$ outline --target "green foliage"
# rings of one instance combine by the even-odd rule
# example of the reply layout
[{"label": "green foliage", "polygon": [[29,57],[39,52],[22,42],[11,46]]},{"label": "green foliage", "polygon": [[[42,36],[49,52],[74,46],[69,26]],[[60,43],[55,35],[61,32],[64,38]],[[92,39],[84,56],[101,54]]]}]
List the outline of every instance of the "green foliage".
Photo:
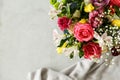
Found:
[{"label": "green foliage", "polygon": [[64,7],[61,9],[61,13],[57,14],[58,17],[62,17],[66,15],[67,11],[67,9],[68,8]]},{"label": "green foliage", "polygon": [[66,42],[67,42],[67,46],[65,47],[69,48],[70,47],[79,45],[80,44],[76,44],[76,38],[72,35],[70,34],[66,31],[64,31],[65,38],[61,40],[59,45],[57,46],[60,47]]},{"label": "green foliage", "polygon": [[120,8],[118,6],[114,6],[116,14],[120,19]]},{"label": "green foliage", "polygon": [[80,7],[81,15],[80,19],[84,18],[84,19],[89,17],[89,13],[86,13],[84,10],[85,3],[83,2],[82,2]]},{"label": "green foliage", "polygon": [[68,39],[68,42],[67,47],[70,47],[74,45],[75,43],[75,38],[73,36],[69,36],[71,37]]},{"label": "green foliage", "polygon": [[[68,16],[66,17],[73,19],[73,18],[76,19],[72,21],[79,21],[80,19],[86,17],[84,18],[88,17],[88,13],[86,13],[84,12],[84,8],[85,4],[84,1],[76,0],[62,0],[64,8],[63,6],[61,10],[61,13],[58,14],[58,17]],[[77,18],[73,16],[76,14],[74,14],[76,11],[77,9]],[[78,14],[78,12],[79,12],[79,13]],[[81,16],[82,16],[82,17],[81,18]]]},{"label": "green foliage", "polygon": [[56,47],[60,47],[64,45],[63,44],[69,39],[67,38],[61,40],[59,45]]},{"label": "green foliage", "polygon": [[82,46],[83,44],[79,42],[78,41],[77,45],[79,52],[79,56],[80,58],[83,57],[84,53],[82,49]]}]

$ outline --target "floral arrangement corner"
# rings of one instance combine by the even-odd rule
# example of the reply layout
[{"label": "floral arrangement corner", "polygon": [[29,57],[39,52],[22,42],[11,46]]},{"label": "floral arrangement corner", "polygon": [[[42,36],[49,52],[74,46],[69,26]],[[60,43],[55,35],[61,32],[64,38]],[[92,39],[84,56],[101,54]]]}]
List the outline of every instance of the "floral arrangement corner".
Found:
[{"label": "floral arrangement corner", "polygon": [[103,57],[104,54],[107,53],[107,55],[117,56],[120,55],[120,0],[63,0],[59,1],[55,0],[50,0],[51,6],[52,4],[52,9],[51,9],[49,14],[52,19],[58,17],[58,19],[57,21],[59,29],[63,32],[63,34],[59,34],[56,29],[53,31],[53,35],[55,43],[55,44],[57,47],[57,51],[59,54],[63,53],[68,56],[72,59],[75,56],[84,57],[84,58],[96,61]]}]

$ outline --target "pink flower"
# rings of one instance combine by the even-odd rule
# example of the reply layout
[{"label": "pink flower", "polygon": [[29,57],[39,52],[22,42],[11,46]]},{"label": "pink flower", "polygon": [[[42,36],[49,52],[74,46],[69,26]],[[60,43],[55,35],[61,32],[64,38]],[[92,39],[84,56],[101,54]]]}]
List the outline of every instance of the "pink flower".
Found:
[{"label": "pink flower", "polygon": [[94,32],[90,24],[85,24],[77,23],[74,28],[74,35],[78,41],[83,42],[84,41],[88,41],[92,39],[93,37]]},{"label": "pink flower", "polygon": [[89,22],[92,26],[92,27],[96,28],[100,26],[103,22],[103,16],[104,18],[103,9],[102,8],[95,11],[92,11],[89,15]]},{"label": "pink flower", "polygon": [[100,8],[105,6],[109,4],[110,0],[91,0],[91,1],[94,5],[95,6],[99,7]]},{"label": "pink flower", "polygon": [[98,43],[90,42],[84,45],[83,46],[84,57],[87,59],[98,58],[100,58],[101,54],[101,50],[102,52],[101,48]]},{"label": "pink flower", "polygon": [[58,19],[58,25],[62,31],[68,28],[69,28],[69,26],[71,23],[71,19],[70,19],[66,17],[61,17],[59,18]]}]

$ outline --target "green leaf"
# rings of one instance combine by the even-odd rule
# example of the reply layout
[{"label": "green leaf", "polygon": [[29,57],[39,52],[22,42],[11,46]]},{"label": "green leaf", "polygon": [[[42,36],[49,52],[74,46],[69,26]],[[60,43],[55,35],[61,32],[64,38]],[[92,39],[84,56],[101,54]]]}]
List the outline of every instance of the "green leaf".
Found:
[{"label": "green leaf", "polygon": [[67,13],[67,10],[64,6],[62,9],[62,13],[65,14]]},{"label": "green leaf", "polygon": [[53,5],[58,1],[56,0],[50,0],[50,4]]},{"label": "green leaf", "polygon": [[58,14],[56,15],[59,17],[67,16],[66,15],[67,11],[66,7],[64,7],[60,10],[62,11]]},{"label": "green leaf", "polygon": [[80,6],[80,11],[82,11],[85,3],[83,1]]},{"label": "green leaf", "polygon": [[67,0],[62,0],[63,4],[66,4],[67,2]]},{"label": "green leaf", "polygon": [[65,15],[61,13],[56,15],[59,17],[63,17]]},{"label": "green leaf", "polygon": [[85,3],[83,1],[80,6],[80,10],[81,14],[80,18],[83,19],[81,18],[86,18],[86,20],[89,16],[89,13],[86,13],[84,10]]},{"label": "green leaf", "polygon": [[80,42],[78,43],[77,44],[79,49],[81,49],[82,44]]},{"label": "green leaf", "polygon": [[114,6],[116,13],[117,16],[120,17],[120,8],[116,6]]},{"label": "green leaf", "polygon": [[70,5],[68,4],[66,8],[67,14],[66,15],[69,19],[71,16],[70,9]]},{"label": "green leaf", "polygon": [[71,35],[68,40],[68,42],[67,47],[71,47],[71,46],[75,45],[75,37],[72,35]]},{"label": "green leaf", "polygon": [[74,56],[74,53],[72,52],[69,57],[70,57],[71,60]]},{"label": "green leaf", "polygon": [[54,6],[54,8],[58,10],[58,8],[60,4],[60,2],[56,2],[53,6]]},{"label": "green leaf", "polygon": [[83,57],[84,53],[81,49],[79,52],[79,56],[80,58]]},{"label": "green leaf", "polygon": [[67,40],[67,37],[66,39],[62,39],[60,42],[60,44],[56,47],[62,47],[63,45]]}]

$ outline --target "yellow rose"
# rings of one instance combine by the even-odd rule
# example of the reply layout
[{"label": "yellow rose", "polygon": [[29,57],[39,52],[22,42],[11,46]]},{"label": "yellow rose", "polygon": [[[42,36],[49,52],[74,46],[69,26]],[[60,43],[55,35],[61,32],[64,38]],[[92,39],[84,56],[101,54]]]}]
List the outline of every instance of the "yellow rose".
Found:
[{"label": "yellow rose", "polygon": [[86,23],[86,19],[82,19],[78,22],[83,24]]},{"label": "yellow rose", "polygon": [[92,12],[94,10],[94,6],[90,3],[84,7],[84,11],[87,12]]},{"label": "yellow rose", "polygon": [[114,19],[112,22],[113,27],[114,26],[116,26],[120,27],[120,19]]},{"label": "yellow rose", "polygon": [[56,50],[58,54],[62,54],[64,48],[66,48],[67,43],[65,42],[62,47],[58,47]]}]

